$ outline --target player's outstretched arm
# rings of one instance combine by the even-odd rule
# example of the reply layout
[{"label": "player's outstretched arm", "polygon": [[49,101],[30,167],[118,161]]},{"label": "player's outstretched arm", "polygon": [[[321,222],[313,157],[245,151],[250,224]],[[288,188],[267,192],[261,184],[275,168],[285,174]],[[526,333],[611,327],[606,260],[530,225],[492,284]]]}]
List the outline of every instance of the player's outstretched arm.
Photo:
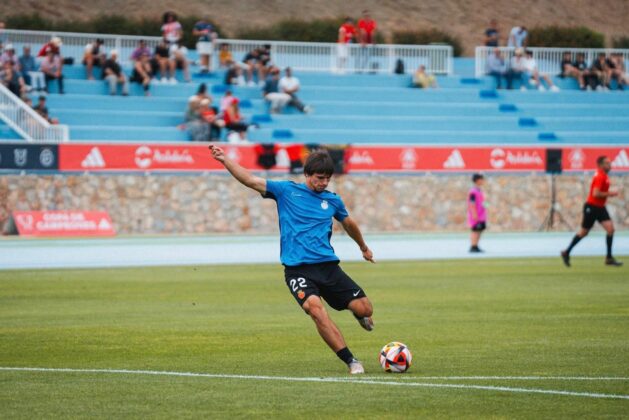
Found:
[{"label": "player's outstretched arm", "polygon": [[263,194],[266,192],[266,179],[252,175],[249,171],[238,164],[226,156],[222,148],[214,145],[210,145],[209,148],[214,159],[222,163],[234,178],[244,185]]},{"label": "player's outstretched arm", "polygon": [[352,218],[348,216],[341,223],[343,227],[348,234],[358,245],[362,253],[364,259],[373,263],[375,263],[372,252],[366,244],[362,235],[360,229],[357,224]]}]

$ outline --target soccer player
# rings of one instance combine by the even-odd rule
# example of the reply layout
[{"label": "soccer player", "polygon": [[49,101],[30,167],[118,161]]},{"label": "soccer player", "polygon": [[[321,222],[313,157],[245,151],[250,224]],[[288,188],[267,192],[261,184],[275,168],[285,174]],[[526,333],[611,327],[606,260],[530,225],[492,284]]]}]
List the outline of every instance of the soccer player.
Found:
[{"label": "soccer player", "polygon": [[327,344],[348,367],[351,374],[364,374],[364,368],[348,348],[339,329],[329,317],[323,305],[321,298],[337,311],[349,309],[367,332],[373,329],[372,306],[363,289],[340,268],[339,261],[330,243],[332,232],[332,218],[338,220],[348,234],[358,245],[364,259],[373,263],[373,254],[365,242],[357,223],[349,216],[341,198],[326,189],[334,171],[334,162],[326,151],[317,151],[310,154],[304,166],[305,183],[268,180],[254,175],[229,158],[220,147],[210,145],[213,158],[222,163],[234,178],[244,185],[260,193],[263,197],[275,200],[278,208],[281,242],[281,261],[284,266],[285,282],[296,301],[313,320],[320,335]]},{"label": "soccer player", "polygon": [[623,264],[612,257],[612,246],[614,230],[614,226],[605,206],[607,198],[617,196],[618,192],[614,190],[610,190],[610,183],[608,175],[611,169],[611,163],[609,158],[605,156],[601,156],[597,158],[597,164],[598,168],[592,180],[589,194],[583,209],[583,216],[581,228],[575,235],[569,246],[566,250],[561,251],[561,256],[565,265],[570,268],[570,253],[577,243],[587,235],[597,220],[607,232],[606,240],[607,250],[605,265],[616,266],[620,266]]},{"label": "soccer player", "polygon": [[470,242],[471,242],[470,253],[479,253],[483,252],[478,245],[481,234],[486,228],[486,223],[487,219],[486,210],[484,204],[484,194],[481,188],[484,183],[484,176],[481,174],[474,174],[472,178],[473,185],[468,194],[467,204],[468,212],[468,224],[471,229]]}]

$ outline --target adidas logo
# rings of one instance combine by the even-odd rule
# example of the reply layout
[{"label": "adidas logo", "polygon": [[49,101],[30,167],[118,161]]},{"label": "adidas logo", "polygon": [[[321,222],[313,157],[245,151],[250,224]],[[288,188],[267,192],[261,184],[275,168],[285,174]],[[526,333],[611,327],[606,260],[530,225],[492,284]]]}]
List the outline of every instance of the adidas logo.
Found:
[{"label": "adidas logo", "polygon": [[466,165],[460,152],[458,149],[454,149],[443,164],[443,167],[447,169],[456,169],[465,168]]},{"label": "adidas logo", "polygon": [[98,147],[93,147],[81,163],[81,167],[86,168],[101,168],[105,167],[105,162],[101,153]]},{"label": "adidas logo", "polygon": [[626,152],[623,148],[619,153],[613,161],[612,163],[612,167],[617,168],[629,168],[629,157]]}]

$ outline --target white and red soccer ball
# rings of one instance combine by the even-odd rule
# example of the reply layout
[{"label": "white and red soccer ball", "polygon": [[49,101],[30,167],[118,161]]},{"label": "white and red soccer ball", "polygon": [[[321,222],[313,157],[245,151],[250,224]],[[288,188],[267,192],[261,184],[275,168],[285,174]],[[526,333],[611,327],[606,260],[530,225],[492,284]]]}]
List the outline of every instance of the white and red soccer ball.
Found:
[{"label": "white and red soccer ball", "polygon": [[390,342],[383,347],[379,355],[379,360],[382,367],[386,372],[399,373],[404,373],[410,368],[412,360],[412,354],[405,344],[398,342]]}]

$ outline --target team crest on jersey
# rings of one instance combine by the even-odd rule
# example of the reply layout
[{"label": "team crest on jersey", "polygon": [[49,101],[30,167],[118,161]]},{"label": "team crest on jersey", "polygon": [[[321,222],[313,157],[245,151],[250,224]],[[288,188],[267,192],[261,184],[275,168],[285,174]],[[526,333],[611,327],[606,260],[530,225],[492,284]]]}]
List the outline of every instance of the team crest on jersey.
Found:
[{"label": "team crest on jersey", "polygon": [[301,300],[303,300],[305,296],[305,292],[303,290],[299,290],[297,293],[297,297]]},{"label": "team crest on jersey", "polygon": [[329,208],[329,204],[328,204],[327,200],[322,200],[321,205],[322,209],[327,210]]}]

